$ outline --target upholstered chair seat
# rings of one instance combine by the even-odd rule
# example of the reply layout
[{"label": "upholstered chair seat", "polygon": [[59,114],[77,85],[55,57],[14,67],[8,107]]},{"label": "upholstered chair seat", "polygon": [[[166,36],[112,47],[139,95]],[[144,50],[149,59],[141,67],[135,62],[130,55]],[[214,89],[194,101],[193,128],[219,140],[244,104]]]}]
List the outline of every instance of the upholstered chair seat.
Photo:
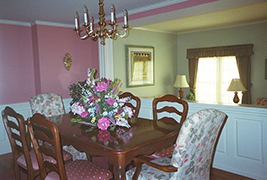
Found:
[{"label": "upholstered chair seat", "polygon": [[[31,158],[32,166],[34,170],[39,170],[39,168],[36,156],[34,150],[32,149],[29,153]],[[23,154],[17,159],[17,163],[21,166],[26,169],[27,168],[26,159],[25,161],[25,157]],[[63,151],[63,161],[64,159],[65,163],[67,163],[72,161],[72,155],[69,153],[65,151]],[[55,164],[56,162],[56,160],[48,156],[44,155],[43,156],[46,161],[47,161],[51,162]],[[50,149],[52,149],[51,147]]]},{"label": "upholstered chair seat", "polygon": [[[101,180],[99,179],[106,180],[112,178],[112,173],[106,169],[99,165],[91,162],[89,161],[79,160],[77,160],[65,165],[65,167],[67,178],[69,180]],[[46,180],[60,180],[59,175],[55,172],[53,171],[47,175],[45,179]]]},{"label": "upholstered chair seat", "polygon": [[170,146],[161,150],[162,151],[158,151],[149,156],[150,157],[154,158],[167,157],[171,157],[173,153],[174,148],[174,144],[173,146]]}]

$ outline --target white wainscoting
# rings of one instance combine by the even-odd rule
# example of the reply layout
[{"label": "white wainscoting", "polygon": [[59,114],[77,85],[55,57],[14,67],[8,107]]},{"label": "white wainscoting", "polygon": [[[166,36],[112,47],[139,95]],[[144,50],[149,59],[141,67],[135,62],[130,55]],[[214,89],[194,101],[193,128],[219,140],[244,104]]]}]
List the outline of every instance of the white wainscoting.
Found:
[{"label": "white wainscoting", "polygon": [[[213,167],[260,180],[266,180],[267,174],[267,108],[249,107],[234,105],[230,106],[224,105],[206,104],[189,102],[189,115],[193,114],[193,113],[205,108],[215,108],[224,112],[228,115],[228,119],[221,135],[215,156]],[[28,102],[23,103],[0,105],[0,110],[3,110],[7,106],[14,108],[17,112],[22,114],[26,120],[26,118],[32,116],[30,106]],[[3,154],[11,152],[10,145],[2,121],[0,122],[0,154]],[[141,99],[141,104],[140,117],[152,119],[152,99]],[[71,99],[64,99],[64,103],[66,112],[69,112],[69,103]]]}]

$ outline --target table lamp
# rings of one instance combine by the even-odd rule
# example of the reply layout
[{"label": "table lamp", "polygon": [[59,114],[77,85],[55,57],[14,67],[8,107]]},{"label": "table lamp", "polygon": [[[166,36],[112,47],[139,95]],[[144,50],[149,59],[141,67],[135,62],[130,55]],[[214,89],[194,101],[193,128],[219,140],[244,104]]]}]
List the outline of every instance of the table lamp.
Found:
[{"label": "table lamp", "polygon": [[246,90],[241,81],[239,80],[241,79],[232,79],[232,80],[227,90],[228,91],[236,91],[233,93],[235,93],[233,100],[234,103],[238,103],[239,101],[238,93],[237,91],[246,91]]},{"label": "table lamp", "polygon": [[178,87],[176,88],[180,87],[179,93],[180,99],[183,99],[183,95],[184,91],[182,88],[189,87],[188,82],[187,84],[186,76],[184,75],[177,75],[176,80],[173,86],[174,87]]}]

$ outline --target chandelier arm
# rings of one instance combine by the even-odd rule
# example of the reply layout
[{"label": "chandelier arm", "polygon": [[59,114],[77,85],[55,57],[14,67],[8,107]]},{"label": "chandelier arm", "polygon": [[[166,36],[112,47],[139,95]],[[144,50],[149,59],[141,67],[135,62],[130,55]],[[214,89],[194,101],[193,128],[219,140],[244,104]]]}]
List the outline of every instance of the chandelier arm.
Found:
[{"label": "chandelier arm", "polygon": [[124,33],[122,34],[118,34],[120,33],[116,32],[116,35],[122,38],[126,36],[128,33],[128,29],[124,28]]},{"label": "chandelier arm", "polygon": [[81,36],[80,32],[81,34],[81,30],[75,30],[76,32],[77,37],[82,40],[84,40],[90,37],[87,33],[83,36]]}]

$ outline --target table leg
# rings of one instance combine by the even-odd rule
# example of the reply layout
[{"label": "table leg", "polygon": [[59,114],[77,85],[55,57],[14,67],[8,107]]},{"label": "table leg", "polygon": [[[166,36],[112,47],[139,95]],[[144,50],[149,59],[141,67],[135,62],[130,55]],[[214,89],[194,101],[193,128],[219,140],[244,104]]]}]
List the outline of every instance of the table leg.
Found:
[{"label": "table leg", "polygon": [[115,166],[115,172],[114,170],[115,175],[114,173],[115,180],[126,180],[126,176],[125,172],[126,174],[125,168],[126,168],[125,164],[123,165],[121,165]]}]

